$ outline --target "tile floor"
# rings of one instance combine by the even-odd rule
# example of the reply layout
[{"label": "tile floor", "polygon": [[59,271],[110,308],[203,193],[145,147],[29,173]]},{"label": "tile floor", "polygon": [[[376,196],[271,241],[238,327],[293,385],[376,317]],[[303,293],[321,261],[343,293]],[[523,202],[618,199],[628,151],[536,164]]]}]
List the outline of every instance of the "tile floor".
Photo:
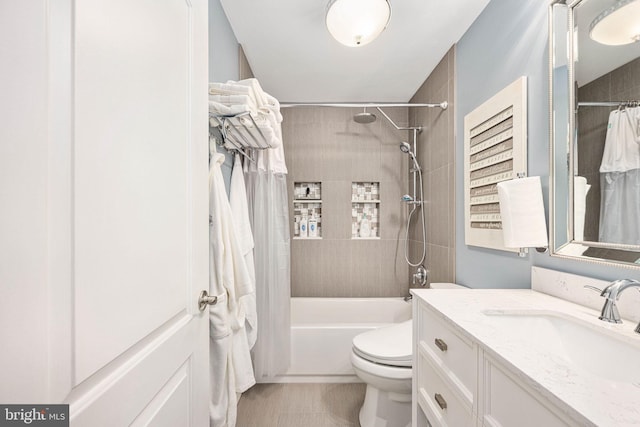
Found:
[{"label": "tile floor", "polygon": [[360,427],[358,420],[358,413],[364,399],[365,389],[365,384],[257,384],[241,396],[238,407],[237,427]]}]

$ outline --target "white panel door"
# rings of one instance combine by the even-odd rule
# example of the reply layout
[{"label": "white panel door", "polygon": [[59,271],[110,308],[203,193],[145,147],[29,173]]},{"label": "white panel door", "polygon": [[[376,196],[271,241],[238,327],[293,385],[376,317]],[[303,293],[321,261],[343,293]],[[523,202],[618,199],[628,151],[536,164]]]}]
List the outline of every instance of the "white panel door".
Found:
[{"label": "white panel door", "polygon": [[0,112],[13,118],[11,126],[2,136],[0,202],[8,208],[2,213],[3,230],[9,238],[0,243],[0,253],[12,262],[11,268],[0,269],[3,294],[1,337],[11,344],[12,351],[0,353],[1,403],[70,403],[71,426],[123,426],[127,425],[208,426],[208,317],[197,308],[198,292],[208,288],[207,81],[207,0],[32,0],[23,2],[1,2],[1,59],[13,61],[1,89],[12,88],[6,97],[0,97]]}]

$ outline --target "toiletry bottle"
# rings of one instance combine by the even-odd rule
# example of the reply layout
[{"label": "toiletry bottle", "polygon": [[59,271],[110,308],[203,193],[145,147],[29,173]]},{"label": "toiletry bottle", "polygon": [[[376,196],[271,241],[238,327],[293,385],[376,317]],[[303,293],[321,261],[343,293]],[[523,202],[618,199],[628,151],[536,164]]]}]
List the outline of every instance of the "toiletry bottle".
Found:
[{"label": "toiletry bottle", "polygon": [[307,217],[305,216],[303,216],[301,221],[300,222],[300,237],[303,238],[307,238],[308,236],[308,232]]},{"label": "toiletry bottle", "polygon": [[315,215],[312,215],[310,220],[308,222],[308,237],[316,237],[318,236],[317,231],[317,221],[315,217]]},{"label": "toiletry bottle", "polygon": [[299,218],[297,216],[294,220],[294,236],[299,236],[300,232],[299,222]]},{"label": "toiletry bottle", "polygon": [[360,237],[364,238],[369,237],[370,237],[371,232],[370,223],[368,219],[367,218],[366,214],[363,214],[363,216],[360,222]]}]

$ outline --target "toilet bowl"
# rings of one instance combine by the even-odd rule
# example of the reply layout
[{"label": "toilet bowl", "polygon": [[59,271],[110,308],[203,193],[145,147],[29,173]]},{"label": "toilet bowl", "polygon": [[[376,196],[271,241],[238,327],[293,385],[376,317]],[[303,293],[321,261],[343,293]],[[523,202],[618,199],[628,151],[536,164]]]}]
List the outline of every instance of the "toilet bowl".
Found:
[{"label": "toilet bowl", "polygon": [[411,422],[412,362],[412,324],[410,320],[404,322],[363,333],[354,338],[351,359],[352,365],[357,376],[367,385],[365,399],[359,415],[361,427],[409,427]]},{"label": "toilet bowl", "polygon": [[[412,375],[412,320],[362,333],[354,338],[351,357],[352,366],[359,378],[367,384],[365,399],[359,415],[361,427],[409,427],[411,423]],[[433,283],[429,286],[434,289],[461,289],[465,286],[449,283]]]}]

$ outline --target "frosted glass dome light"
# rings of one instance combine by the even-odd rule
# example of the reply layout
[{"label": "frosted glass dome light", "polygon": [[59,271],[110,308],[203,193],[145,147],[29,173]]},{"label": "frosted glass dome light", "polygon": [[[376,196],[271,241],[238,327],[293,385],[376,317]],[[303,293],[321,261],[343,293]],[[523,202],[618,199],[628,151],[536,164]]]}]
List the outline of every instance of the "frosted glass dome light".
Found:
[{"label": "frosted glass dome light", "polygon": [[618,0],[613,6],[603,12],[594,19],[590,26],[589,36],[595,41],[607,45],[624,45],[640,41],[640,0]]},{"label": "frosted glass dome light", "polygon": [[388,0],[330,0],[326,16],[326,26],[332,36],[339,42],[344,45],[351,47],[359,47],[368,44],[381,34],[387,26],[391,16],[391,6]]}]

